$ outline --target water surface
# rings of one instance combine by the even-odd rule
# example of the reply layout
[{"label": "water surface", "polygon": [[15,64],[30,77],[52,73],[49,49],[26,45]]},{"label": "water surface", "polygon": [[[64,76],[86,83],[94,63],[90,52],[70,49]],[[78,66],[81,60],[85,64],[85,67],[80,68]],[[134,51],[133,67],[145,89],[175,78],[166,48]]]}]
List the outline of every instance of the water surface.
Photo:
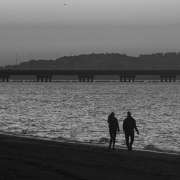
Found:
[{"label": "water surface", "polygon": [[17,134],[21,134],[39,137],[47,137],[53,139],[69,141],[68,140],[84,142],[107,144],[109,136],[108,134],[107,117],[111,110],[115,112],[120,124],[120,133],[117,137],[117,144],[125,147],[122,126],[122,122],[126,115],[126,111],[131,111],[137,122],[138,127],[140,131],[140,135],[135,137],[136,139],[134,144],[135,148],[145,149],[154,148],[169,151],[180,151],[180,92],[180,83],[164,83],[156,82],[152,83],[148,82],[138,83],[101,82],[87,83],[52,83],[19,83],[11,82],[9,83],[1,83],[0,88],[0,131]]}]

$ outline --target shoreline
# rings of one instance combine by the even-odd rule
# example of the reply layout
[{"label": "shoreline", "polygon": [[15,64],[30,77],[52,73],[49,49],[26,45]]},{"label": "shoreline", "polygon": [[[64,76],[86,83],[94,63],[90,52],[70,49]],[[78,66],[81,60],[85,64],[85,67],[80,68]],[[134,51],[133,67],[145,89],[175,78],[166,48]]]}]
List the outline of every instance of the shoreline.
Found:
[{"label": "shoreline", "polygon": [[[106,148],[107,148],[109,144],[101,143],[96,143],[84,142],[73,140],[62,138],[59,139],[55,138],[42,137],[36,136],[26,135],[15,133],[0,132],[0,136],[3,135],[22,138],[32,139],[37,140],[41,140],[51,142],[63,143],[72,144],[72,145],[75,144],[91,146]],[[134,147],[133,150],[134,151],[146,152],[150,152],[163,154],[178,155],[176,156],[180,155],[180,151],[166,150],[161,149],[157,148],[152,149],[148,148],[150,149],[144,147],[144,149]],[[124,145],[125,146],[120,145],[116,145],[116,149],[123,150],[127,150],[126,146]]]},{"label": "shoreline", "polygon": [[176,180],[180,179],[180,173],[179,169],[180,165],[180,155],[174,154],[161,153],[137,150],[130,152],[125,149],[117,149],[109,151],[106,147],[102,147],[94,145],[62,142],[25,137],[21,137],[10,135],[0,134],[0,140],[1,144],[0,151],[0,163],[1,167],[0,179],[66,179],[73,179],[82,180],[90,179],[97,180],[95,179],[114,180],[123,178],[127,180],[133,178],[144,179],[148,180],[149,179],[153,180],[158,179],[169,179]]}]

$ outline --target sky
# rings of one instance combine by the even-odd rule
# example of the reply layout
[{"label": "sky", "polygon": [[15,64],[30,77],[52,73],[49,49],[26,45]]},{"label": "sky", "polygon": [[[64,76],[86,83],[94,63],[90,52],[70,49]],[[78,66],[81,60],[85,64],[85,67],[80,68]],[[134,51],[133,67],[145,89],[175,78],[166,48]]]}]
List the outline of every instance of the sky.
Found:
[{"label": "sky", "polygon": [[0,65],[14,64],[33,59],[55,59],[59,57],[73,55],[95,53],[121,53],[136,56],[140,54],[146,54],[160,52],[180,52],[180,0],[0,0]]}]

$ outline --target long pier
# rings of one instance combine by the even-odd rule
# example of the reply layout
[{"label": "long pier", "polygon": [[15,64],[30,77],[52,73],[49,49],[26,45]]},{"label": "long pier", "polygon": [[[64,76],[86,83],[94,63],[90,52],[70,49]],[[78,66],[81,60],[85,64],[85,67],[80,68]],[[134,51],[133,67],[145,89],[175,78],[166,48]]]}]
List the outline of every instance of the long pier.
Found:
[{"label": "long pier", "polygon": [[145,76],[154,75],[158,76],[160,81],[163,82],[175,82],[177,78],[178,75],[180,75],[180,70],[49,70],[51,69],[43,70],[30,70],[10,69],[4,69],[0,70],[0,80],[3,82],[9,82],[11,76],[19,75],[26,76],[35,76],[37,82],[51,82],[53,77],[53,76],[57,75],[72,76],[77,76],[80,83],[81,82],[93,82],[96,75],[114,75],[119,77],[119,81],[122,82],[134,82],[137,76],[141,75]]}]

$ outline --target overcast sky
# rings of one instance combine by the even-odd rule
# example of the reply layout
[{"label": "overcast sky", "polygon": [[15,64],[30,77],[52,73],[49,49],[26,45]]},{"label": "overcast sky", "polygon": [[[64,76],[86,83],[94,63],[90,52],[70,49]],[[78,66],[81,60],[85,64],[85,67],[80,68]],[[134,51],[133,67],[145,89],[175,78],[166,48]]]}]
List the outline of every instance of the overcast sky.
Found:
[{"label": "overcast sky", "polygon": [[0,65],[11,64],[15,64],[17,55],[18,62],[26,61],[30,59],[38,59],[43,58],[48,59],[52,59],[66,55],[71,55],[96,52],[95,53],[115,52],[124,53],[131,55],[135,55],[148,53],[172,51],[180,52],[180,0],[0,0]]}]

